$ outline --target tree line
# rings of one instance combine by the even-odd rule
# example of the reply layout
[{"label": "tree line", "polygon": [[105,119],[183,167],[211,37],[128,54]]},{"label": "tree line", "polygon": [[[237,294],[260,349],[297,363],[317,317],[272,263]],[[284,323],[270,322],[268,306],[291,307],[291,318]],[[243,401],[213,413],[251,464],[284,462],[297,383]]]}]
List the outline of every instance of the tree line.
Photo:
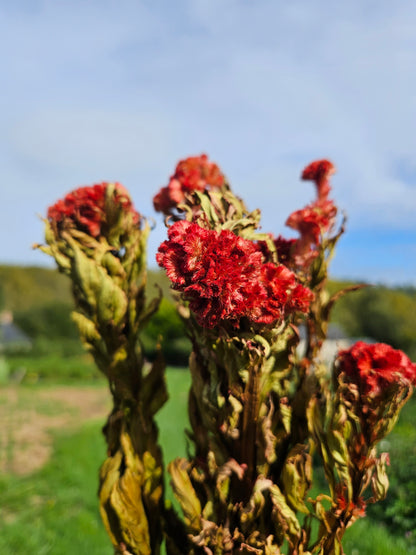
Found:
[{"label": "tree line", "polygon": [[[78,339],[78,333],[71,317],[72,301],[67,278],[52,269],[34,267],[0,266],[0,310],[6,309],[13,312],[15,322],[35,343],[35,351],[37,345],[42,345],[42,350],[70,343],[72,349],[83,351]],[[348,294],[338,300],[333,310],[332,321],[340,326],[348,337],[373,339],[378,342],[385,342],[406,352],[412,360],[416,360],[416,287],[391,288],[381,285],[367,285],[360,290]],[[157,343],[163,338],[162,349],[168,364],[185,366],[190,349],[190,345],[169,291],[169,284],[164,273],[157,271],[149,271],[147,289],[150,298],[162,291],[163,297],[159,312],[152,317],[144,333],[143,340],[146,356],[151,359],[155,356]],[[333,280],[329,284],[329,290],[331,294],[352,284]]]}]

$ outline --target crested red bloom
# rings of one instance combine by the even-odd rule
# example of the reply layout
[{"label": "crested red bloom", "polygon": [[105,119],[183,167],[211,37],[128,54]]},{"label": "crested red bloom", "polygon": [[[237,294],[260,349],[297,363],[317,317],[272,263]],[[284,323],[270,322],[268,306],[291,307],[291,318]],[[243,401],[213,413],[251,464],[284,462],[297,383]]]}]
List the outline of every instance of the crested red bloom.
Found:
[{"label": "crested red bloom", "polygon": [[296,230],[300,233],[300,237],[292,244],[290,253],[291,257],[288,262],[290,266],[304,267],[308,267],[318,254],[318,247],[321,243],[323,235],[332,229],[334,225],[337,209],[331,200],[319,202],[311,204],[300,210],[293,212],[286,221],[286,225]]},{"label": "crested red bloom", "polygon": [[338,357],[338,363],[339,371],[344,373],[347,379],[353,383],[357,384],[361,393],[366,396],[375,397],[379,395],[387,388],[395,384],[399,384],[416,385],[416,364],[412,363],[405,353],[395,349],[388,345],[383,343],[367,344],[361,341],[359,341],[350,348],[339,352]]},{"label": "crested red bloom", "polygon": [[300,210],[293,212],[286,221],[286,225],[299,232],[303,241],[307,243],[316,245],[320,244],[322,235],[330,230],[333,226],[337,210],[332,201],[328,200],[311,204]]},{"label": "crested red bloom", "polygon": [[[107,222],[106,207],[106,199],[107,189],[110,184],[105,182],[97,185],[78,188],[67,194],[64,198],[57,201],[53,206],[49,207],[47,215],[50,222],[54,222],[58,226],[65,222],[74,225],[94,237],[98,237],[102,230],[102,226]],[[131,200],[126,189],[120,183],[114,183],[114,195],[112,201],[113,205],[117,205],[125,212],[130,212],[133,216],[133,222],[137,223],[140,218],[139,214],[134,210]]]},{"label": "crested red bloom", "polygon": [[159,265],[164,267],[174,287],[184,292],[184,297],[190,301],[190,307],[195,313],[199,323],[204,326],[211,327],[222,320],[231,320],[235,322],[246,312],[247,290],[253,287],[252,279],[255,269],[262,264],[262,256],[253,242],[241,239],[229,231],[216,232],[185,221],[178,221],[170,227],[168,233],[169,240],[161,244],[156,258]]},{"label": "crested red bloom", "polygon": [[263,295],[258,295],[251,309],[251,319],[257,323],[270,324],[293,312],[307,312],[310,304],[313,298],[313,293],[308,289],[297,282],[295,274],[282,264],[277,265],[270,263],[264,263],[261,267],[258,285]]},{"label": "crested red bloom", "polygon": [[291,292],[286,309],[287,313],[292,312],[302,312],[306,313],[309,309],[310,303],[314,300],[314,295],[312,291],[298,283],[291,291]]},{"label": "crested red bloom", "polygon": [[317,188],[318,200],[321,201],[326,200],[331,189],[329,181],[329,177],[335,172],[335,166],[329,161],[324,159],[312,162],[302,171],[302,180],[311,180],[315,182]]},{"label": "crested red bloom", "polygon": [[160,190],[153,199],[155,210],[163,213],[168,214],[181,203],[184,202],[186,193],[196,190],[202,191],[207,188],[221,187],[225,182],[225,178],[218,166],[214,163],[209,161],[207,155],[203,154],[201,156],[191,157],[180,161],[177,166],[175,172],[171,177],[168,185]]},{"label": "crested red bloom", "polygon": [[207,185],[219,187],[224,184],[224,176],[217,165],[213,162],[209,162],[207,155],[203,154],[201,156],[191,157],[181,161],[177,165],[175,173],[171,179],[177,179],[185,189],[190,189],[203,190]]},{"label": "crested red bloom", "polygon": [[286,239],[280,235],[274,239],[274,243],[277,253],[278,261],[283,264],[289,265],[296,247],[298,239]]},{"label": "crested red bloom", "polygon": [[291,257],[289,261],[293,267],[308,267],[318,254],[318,248],[322,241],[322,237],[332,229],[334,225],[337,213],[337,209],[332,200],[328,199],[328,195],[330,191],[329,177],[336,170],[332,163],[327,160],[320,160],[311,163],[304,170],[302,174],[302,179],[315,181],[317,191],[317,200],[303,208],[292,213],[286,221],[286,225],[299,232],[300,236],[291,247],[290,253]]},{"label": "crested red bloom", "polygon": [[205,327],[211,327],[227,320],[237,327],[241,318],[245,317],[255,323],[268,325],[280,320],[295,308],[295,297],[299,297],[300,310],[308,310],[304,300],[307,296],[302,285],[300,290],[294,274],[283,266],[264,262],[263,254],[256,243],[239,237],[226,229],[219,232],[202,228],[196,224],[185,221],[179,221],[172,225],[168,232],[168,240],[162,244],[156,257],[158,264],[165,268],[174,288],[183,292],[184,298],[190,302],[190,307],[200,324]]}]

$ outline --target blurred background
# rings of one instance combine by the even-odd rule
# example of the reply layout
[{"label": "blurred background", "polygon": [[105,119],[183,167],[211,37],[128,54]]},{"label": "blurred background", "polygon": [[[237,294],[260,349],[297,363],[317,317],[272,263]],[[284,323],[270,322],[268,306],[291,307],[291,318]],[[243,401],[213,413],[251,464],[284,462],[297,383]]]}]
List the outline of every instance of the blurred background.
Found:
[{"label": "blurred background", "polygon": [[[331,342],[351,342],[358,338],[387,342],[416,359],[416,175],[414,123],[416,119],[416,3],[407,0],[397,3],[369,0],[332,3],[321,1],[226,0],[128,1],[90,0],[0,0],[0,33],[2,73],[0,157],[3,183],[0,194],[0,420],[0,553],[111,554],[97,511],[95,495],[97,469],[105,454],[99,431],[110,405],[105,385],[79,341],[72,321],[69,282],[55,271],[50,260],[30,245],[43,240],[42,218],[48,206],[74,188],[104,181],[119,181],[129,189],[137,209],[155,222],[149,245],[149,296],[154,296],[156,282],[166,294],[159,314],[150,323],[142,340],[148,360],[153,359],[158,333],[163,333],[171,400],[161,413],[162,440],[168,460],[185,452],[186,392],[189,382],[185,368],[190,346],[177,317],[165,277],[156,269],[155,252],[167,234],[161,217],[153,212],[152,197],[168,180],[180,158],[205,153],[223,169],[235,191],[251,209],[261,208],[263,231],[292,236],[284,224],[288,214],[313,200],[313,186],[299,179],[302,168],[315,158],[329,158],[337,167],[332,196],[348,217],[347,231],[338,246],[331,273],[330,291],[358,281],[373,285],[342,300],[335,308]],[[416,553],[416,406],[413,400],[406,408],[396,430],[382,448],[391,453],[391,488],[386,502],[368,510],[368,518],[352,528],[345,542],[346,553]]]}]

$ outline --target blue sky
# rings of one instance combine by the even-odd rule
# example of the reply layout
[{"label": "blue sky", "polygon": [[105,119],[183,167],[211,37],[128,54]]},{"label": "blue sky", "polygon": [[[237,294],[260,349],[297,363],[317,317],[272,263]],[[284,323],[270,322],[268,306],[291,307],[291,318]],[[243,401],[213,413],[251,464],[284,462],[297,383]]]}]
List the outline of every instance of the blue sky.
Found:
[{"label": "blue sky", "polygon": [[314,158],[330,158],[339,170],[333,179],[334,199],[348,215],[347,232],[340,244],[331,270],[334,276],[391,284],[416,284],[416,3],[412,1],[356,0],[333,3],[326,1],[228,0],[124,1],[92,0],[0,1],[0,36],[2,57],[1,134],[0,157],[3,183],[0,202],[2,238],[0,254],[1,263],[52,264],[42,253],[31,251],[31,243],[42,241],[43,231],[38,215],[45,215],[47,207],[74,187],[112,180],[121,181],[130,191],[138,209],[158,222],[149,245],[149,265],[154,266],[154,255],[166,232],[161,219],[153,213],[151,198],[166,183],[179,159],[204,152],[220,165],[236,191],[251,209],[259,207],[263,215],[263,230],[290,235],[283,225],[288,214],[313,199],[313,186],[298,179],[302,168]]}]

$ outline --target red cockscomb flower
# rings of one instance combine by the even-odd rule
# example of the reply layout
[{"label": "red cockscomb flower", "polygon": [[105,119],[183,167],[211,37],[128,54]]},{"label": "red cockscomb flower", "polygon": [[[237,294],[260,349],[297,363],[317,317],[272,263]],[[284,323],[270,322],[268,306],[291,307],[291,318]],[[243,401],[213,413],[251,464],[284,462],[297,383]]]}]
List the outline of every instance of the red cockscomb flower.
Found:
[{"label": "red cockscomb flower", "polygon": [[347,379],[358,386],[360,392],[364,395],[372,397],[377,397],[387,388],[395,384],[404,383],[408,385],[416,385],[416,364],[412,363],[405,353],[386,344],[382,343],[369,344],[359,341],[349,349],[340,351],[338,355],[338,365],[339,371],[344,373]]},{"label": "red cockscomb flower", "polygon": [[260,269],[260,275],[258,279],[258,284],[261,294],[257,294],[251,307],[251,318],[255,323],[271,324],[293,312],[307,312],[310,304],[313,298],[313,293],[308,289],[297,282],[295,274],[282,264],[278,265],[271,263],[263,263]]},{"label": "red cockscomb flower", "polygon": [[317,188],[318,200],[322,201],[326,200],[331,189],[329,181],[329,177],[335,172],[335,166],[329,161],[324,159],[324,160],[315,161],[310,164],[302,171],[302,180],[311,180],[315,182]]},{"label": "red cockscomb flower", "polygon": [[289,266],[291,262],[293,254],[296,248],[297,239],[286,239],[280,235],[274,239],[274,243],[277,253],[278,261],[283,264]]},{"label": "red cockscomb flower", "polygon": [[179,162],[174,173],[171,177],[168,185],[160,190],[153,199],[155,210],[169,215],[172,210],[185,200],[185,194],[195,190],[201,191],[207,188],[214,187],[221,187],[225,182],[224,176],[216,164],[209,161],[207,156],[204,153],[202,156],[190,157]]},{"label": "red cockscomb flower", "polygon": [[269,325],[281,320],[287,312],[293,311],[297,307],[295,297],[299,299],[299,310],[308,310],[308,304],[305,299],[312,294],[298,283],[293,273],[283,266],[265,262],[259,246],[255,243],[237,236],[228,230],[216,231],[203,228],[187,221],[179,221],[172,225],[168,232],[168,240],[162,244],[156,257],[158,264],[165,268],[174,288],[183,292],[184,298],[190,302],[190,308],[195,313],[198,323],[205,327],[212,327],[225,320],[238,328],[241,317],[245,317],[255,323]]},{"label": "red cockscomb flower", "polygon": [[[49,207],[47,215],[49,221],[59,225],[65,222],[69,222],[94,237],[98,237],[102,230],[102,226],[107,222],[106,207],[106,201],[107,189],[110,184],[105,182],[97,185],[78,188],[67,194],[64,198],[57,201],[53,206]],[[111,201],[112,205],[111,208],[118,205],[125,212],[130,212],[133,216],[133,223],[138,223],[140,216],[134,209],[131,200],[127,191],[120,183],[114,183],[114,195]]]},{"label": "red cockscomb flower", "polygon": [[290,267],[302,267],[307,268],[318,255],[318,247],[321,243],[323,235],[329,231],[334,225],[337,210],[331,200],[321,202],[309,205],[303,209],[293,212],[286,221],[287,226],[299,231],[300,236],[293,244],[291,250],[291,257],[287,263]]},{"label": "red cockscomb flower", "polygon": [[333,227],[335,218],[337,211],[332,201],[327,201],[311,204],[300,210],[293,212],[288,218],[286,222],[287,226],[300,232],[301,238],[305,243],[319,245],[323,234],[327,232]]},{"label": "red cockscomb flower", "polygon": [[308,267],[318,254],[318,248],[322,241],[323,236],[330,231],[334,226],[337,213],[337,209],[332,200],[328,199],[328,195],[330,191],[329,177],[336,170],[332,163],[326,160],[314,161],[306,167],[302,174],[302,179],[315,181],[317,191],[317,200],[304,208],[296,211],[291,214],[286,221],[287,226],[299,232],[300,236],[291,246],[290,253],[291,258],[287,261],[291,267]]}]

